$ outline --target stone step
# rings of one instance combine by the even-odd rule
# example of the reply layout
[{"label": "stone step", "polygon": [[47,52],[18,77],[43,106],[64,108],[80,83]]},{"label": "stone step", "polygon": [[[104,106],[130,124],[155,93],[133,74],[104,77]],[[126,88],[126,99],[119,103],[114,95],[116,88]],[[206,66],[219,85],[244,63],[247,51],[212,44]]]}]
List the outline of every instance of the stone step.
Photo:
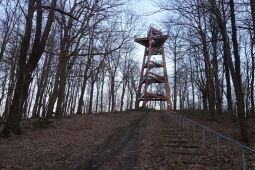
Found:
[{"label": "stone step", "polygon": [[186,138],[175,138],[172,136],[178,136],[180,134],[168,135],[167,133],[165,137],[165,134],[162,134],[163,137],[167,139],[175,139],[173,140],[182,139],[188,139]]},{"label": "stone step", "polygon": [[168,134],[164,134],[166,135],[162,135],[165,137],[175,139],[186,139],[188,137],[176,135]]},{"label": "stone step", "polygon": [[191,151],[170,151],[170,153],[174,154],[187,155],[198,155],[196,156],[200,155],[203,155],[203,153]]},{"label": "stone step", "polygon": [[160,124],[166,127],[172,128],[176,128],[176,126],[174,125],[171,124],[173,123],[167,122],[165,123],[163,122]]},{"label": "stone step", "polygon": [[166,135],[166,137],[168,136],[172,136],[170,137],[175,136],[180,136],[180,134],[176,133],[166,133],[166,132],[161,134],[164,136]]},{"label": "stone step", "polygon": [[163,123],[168,124],[172,124],[171,121],[167,120],[161,120],[162,125]]},{"label": "stone step", "polygon": [[175,129],[165,129],[167,130],[162,130],[163,133],[179,133],[181,132]]},{"label": "stone step", "polygon": [[169,130],[162,130],[163,133],[177,133],[177,131],[168,129]]},{"label": "stone step", "polygon": [[177,131],[179,129],[175,128],[177,127],[173,128],[165,126],[166,127],[161,130],[165,130],[172,131]]},{"label": "stone step", "polygon": [[178,128],[176,127],[170,127],[166,125],[165,125],[160,128],[163,130],[174,130]]},{"label": "stone step", "polygon": [[186,140],[170,140],[167,142],[172,143],[188,143],[188,141]]},{"label": "stone step", "polygon": [[168,147],[179,148],[177,147],[184,148],[198,148],[198,146],[194,145],[175,145],[171,144],[173,145],[170,144],[165,145]]},{"label": "stone step", "polygon": [[181,160],[179,161],[175,161],[171,163],[176,164],[182,164],[197,165],[198,164],[207,165],[211,162],[207,161],[199,160]]}]

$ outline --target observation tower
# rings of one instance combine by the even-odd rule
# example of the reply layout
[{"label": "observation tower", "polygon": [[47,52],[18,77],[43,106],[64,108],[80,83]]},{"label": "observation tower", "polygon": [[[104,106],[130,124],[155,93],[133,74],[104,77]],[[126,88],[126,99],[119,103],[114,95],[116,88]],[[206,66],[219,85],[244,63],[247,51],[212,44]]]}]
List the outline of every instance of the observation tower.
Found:
[{"label": "observation tower", "polygon": [[147,37],[143,38],[136,38],[135,41],[145,47],[144,55],[141,72],[140,77],[138,92],[138,106],[141,100],[143,102],[143,106],[147,106],[149,101],[165,101],[167,105],[167,110],[172,110],[172,105],[170,97],[170,90],[167,72],[165,57],[164,48],[164,44],[168,37],[167,35],[163,35],[163,33],[157,29],[151,26],[148,31]]}]

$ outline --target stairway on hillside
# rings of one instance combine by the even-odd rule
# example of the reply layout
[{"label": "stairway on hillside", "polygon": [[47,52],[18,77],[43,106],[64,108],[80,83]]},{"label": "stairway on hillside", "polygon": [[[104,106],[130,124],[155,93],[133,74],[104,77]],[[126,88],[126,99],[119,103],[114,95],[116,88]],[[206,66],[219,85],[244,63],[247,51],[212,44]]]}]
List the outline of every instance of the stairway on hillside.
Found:
[{"label": "stairway on hillside", "polygon": [[160,139],[164,153],[164,154],[167,158],[166,160],[166,164],[168,164],[168,167],[186,169],[194,168],[199,169],[199,168],[206,169],[211,169],[215,166],[213,166],[213,161],[208,160],[208,155],[201,150],[201,146],[196,142],[200,139],[197,137],[192,138],[188,134],[187,136],[187,131],[180,126],[175,122],[169,119],[171,118],[164,114],[161,115]]},{"label": "stairway on hillside", "polygon": [[[159,137],[160,143],[165,159],[165,166],[169,168],[178,169],[241,169],[240,148],[233,144],[219,138],[218,139],[214,135],[209,133],[203,132],[201,128],[195,128],[190,124],[185,123],[181,121],[172,120],[168,112],[166,112],[161,114],[160,118]],[[245,153],[246,168],[251,169],[255,169],[255,157],[247,152]]]}]

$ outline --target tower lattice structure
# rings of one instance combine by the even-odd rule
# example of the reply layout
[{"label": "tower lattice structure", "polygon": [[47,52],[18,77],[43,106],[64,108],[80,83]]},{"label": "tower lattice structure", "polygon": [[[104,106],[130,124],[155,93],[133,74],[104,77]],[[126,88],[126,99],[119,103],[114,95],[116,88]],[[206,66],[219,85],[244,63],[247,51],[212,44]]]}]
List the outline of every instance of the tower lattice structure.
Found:
[{"label": "tower lattice structure", "polygon": [[[164,44],[168,37],[167,35],[163,35],[163,33],[157,29],[152,27],[150,27],[146,38],[139,38],[135,39],[135,43],[136,42],[144,46],[145,46],[144,56],[142,66],[140,77],[139,87],[138,92],[138,106],[141,100],[142,102],[143,100],[143,106],[147,105],[148,101],[165,101],[167,105],[167,110],[172,110],[172,105],[170,97],[170,90],[167,72],[164,49]],[[157,84],[161,84],[162,86],[161,90],[162,92],[162,88],[164,94],[155,92],[148,91],[153,89]]]}]

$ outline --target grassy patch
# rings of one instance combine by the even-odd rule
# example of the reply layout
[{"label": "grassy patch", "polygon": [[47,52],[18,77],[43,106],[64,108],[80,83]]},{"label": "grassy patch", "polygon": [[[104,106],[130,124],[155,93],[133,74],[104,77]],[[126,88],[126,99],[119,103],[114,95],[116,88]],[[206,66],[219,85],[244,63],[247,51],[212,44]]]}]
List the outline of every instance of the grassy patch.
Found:
[{"label": "grassy patch", "polygon": [[[206,110],[177,110],[176,112],[181,114],[189,118],[196,117],[196,118],[198,117],[204,119],[210,119],[210,111]],[[219,113],[215,112],[215,117],[216,121],[218,119],[228,119],[232,120],[233,118],[231,114],[225,111],[221,113]]]},{"label": "grassy patch", "polygon": [[158,111],[156,109],[145,107],[143,106],[136,109],[128,110],[126,111],[134,111],[147,112],[153,112]]}]

